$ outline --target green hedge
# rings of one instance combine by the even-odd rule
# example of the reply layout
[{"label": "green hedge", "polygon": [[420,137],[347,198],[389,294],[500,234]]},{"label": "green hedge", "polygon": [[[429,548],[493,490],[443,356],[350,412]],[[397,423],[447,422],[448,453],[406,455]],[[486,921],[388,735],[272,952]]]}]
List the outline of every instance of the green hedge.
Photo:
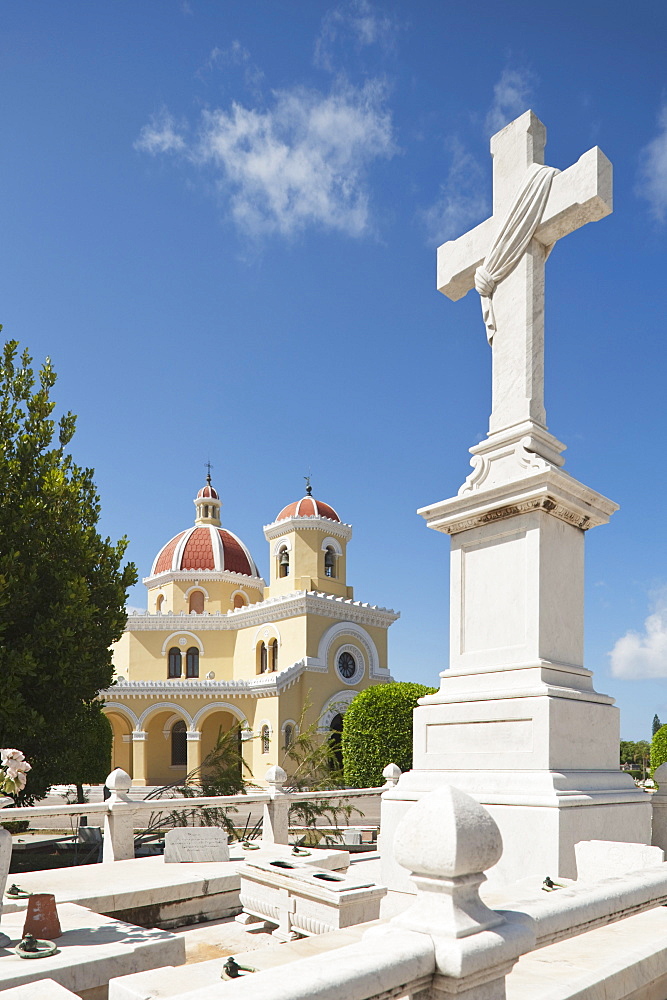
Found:
[{"label": "green hedge", "polygon": [[667,725],[663,725],[655,734],[652,739],[650,757],[651,769],[654,770],[667,760]]},{"label": "green hedge", "polygon": [[396,763],[404,772],[412,767],[412,714],[419,698],[434,693],[437,689],[414,683],[396,682],[371,687],[359,693],[354,699],[345,713],[343,723],[342,746],[344,778],[347,787],[375,787],[383,784],[382,770],[390,763]]}]

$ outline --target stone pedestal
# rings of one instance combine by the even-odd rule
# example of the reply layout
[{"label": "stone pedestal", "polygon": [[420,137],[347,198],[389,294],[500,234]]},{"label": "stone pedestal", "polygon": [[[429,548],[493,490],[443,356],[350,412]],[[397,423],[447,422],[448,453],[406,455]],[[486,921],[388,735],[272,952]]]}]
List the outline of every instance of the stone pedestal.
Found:
[{"label": "stone pedestal", "polygon": [[[617,505],[582,485],[517,439],[509,446],[492,448],[484,442],[486,454],[458,496],[420,511],[431,528],[451,534],[450,667],[442,673],[440,691],[422,700],[414,715],[414,770],[402,775],[397,787],[384,793],[382,807],[383,883],[394,889],[413,892],[410,881],[391,856],[392,833],[409,804],[445,782],[465,791],[485,806],[501,829],[504,846],[502,860],[488,874],[496,882],[510,882],[527,876],[576,878],[574,844],[585,839],[650,843],[651,800],[618,767],[619,715],[612,698],[594,691],[591,672],[583,667],[584,531],[607,521]],[[553,438],[550,458],[561,448]]]}]

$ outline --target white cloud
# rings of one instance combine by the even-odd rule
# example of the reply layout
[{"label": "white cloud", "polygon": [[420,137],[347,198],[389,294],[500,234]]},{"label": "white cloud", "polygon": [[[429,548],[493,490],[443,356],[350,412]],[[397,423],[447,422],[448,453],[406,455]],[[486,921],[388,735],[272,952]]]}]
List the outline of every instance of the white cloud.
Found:
[{"label": "white cloud", "polygon": [[155,155],[160,153],[173,152],[183,152],[186,147],[185,139],[176,131],[176,124],[173,118],[165,108],[160,113],[152,117],[149,123],[141,129],[139,136],[133,145],[137,150]]},{"label": "white cloud", "polygon": [[373,80],[358,88],[340,82],[329,94],[298,88],[273,93],[271,106],[260,110],[234,102],[228,110],[207,110],[202,113],[199,139],[188,147],[167,116],[143,129],[136,146],[154,154],[177,150],[199,165],[213,167],[220,195],[239,229],[256,238],[272,232],[288,237],[314,225],[360,237],[371,229],[367,174],[372,163],[380,157],[391,157],[395,152],[391,114],[386,108],[383,88]]},{"label": "white cloud", "polygon": [[451,152],[451,163],[446,180],[441,186],[438,198],[422,215],[427,231],[429,243],[440,244],[448,240],[456,238],[472,226],[477,224],[488,214],[490,206],[484,192],[489,181],[476,159],[466,150],[458,139],[454,138],[449,141],[448,145]]},{"label": "white cloud", "polygon": [[660,223],[664,223],[667,215],[667,102],[661,109],[658,121],[659,131],[655,138],[644,147],[641,152],[641,162],[636,190],[638,194],[649,202],[652,216]]},{"label": "white cloud", "polygon": [[128,615],[139,614],[143,615],[146,614],[146,609],[135,606],[130,605],[126,605],[125,610]]},{"label": "white cloud", "polygon": [[323,18],[321,31],[315,44],[314,57],[315,66],[333,72],[334,52],[337,46],[343,52],[352,44],[357,50],[371,46],[377,46],[383,51],[389,51],[394,45],[396,29],[396,22],[387,12],[376,7],[367,0],[350,0],[328,11]]},{"label": "white cloud", "polygon": [[489,134],[494,134],[529,108],[534,80],[533,74],[526,70],[505,68],[494,88],[493,102],[487,114],[485,122],[486,128]]},{"label": "white cloud", "polygon": [[225,49],[216,46],[212,49],[207,63],[209,67],[219,64],[229,64],[238,65],[246,63],[250,60],[250,52],[237,40],[233,40],[230,46]]},{"label": "white cloud", "polygon": [[629,631],[617,641],[610,654],[612,675],[620,678],[629,679],[667,677],[667,588],[654,595],[652,613],[645,619],[643,632]]}]

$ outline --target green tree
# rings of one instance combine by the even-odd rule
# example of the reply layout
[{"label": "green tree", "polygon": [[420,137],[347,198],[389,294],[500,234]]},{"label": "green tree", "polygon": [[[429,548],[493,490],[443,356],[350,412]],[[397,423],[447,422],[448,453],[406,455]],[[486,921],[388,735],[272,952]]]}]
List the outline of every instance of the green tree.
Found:
[{"label": "green tree", "polygon": [[62,725],[60,749],[57,755],[57,783],[76,785],[77,802],[82,803],[86,801],[83,788],[84,784],[103,784],[110,771],[113,736],[111,724],[103,712],[101,701],[94,700],[80,705]]},{"label": "green tree", "polygon": [[635,750],[636,744],[631,741],[620,741],[619,761],[621,765],[629,765],[633,763],[635,759]]},{"label": "green tree", "polygon": [[403,770],[409,770],[412,765],[412,712],[421,698],[438,690],[415,683],[395,682],[373,686],[359,693],[344,714],[342,743],[343,765],[345,784],[350,787],[374,787],[383,784],[382,771],[386,765],[393,762]]},{"label": "green tree", "polygon": [[655,714],[653,719],[652,728],[652,736],[655,736],[656,732],[661,728],[662,724],[657,714]]},{"label": "green tree", "polygon": [[667,725],[663,725],[654,735],[651,743],[650,752],[650,758],[652,772],[659,766],[667,760]]},{"label": "green tree", "polygon": [[125,601],[127,588],[137,580],[133,564],[121,565],[127,539],[114,543],[96,532],[101,507],[90,469],[78,467],[65,451],[75,431],[75,416],[68,412],[56,423],[52,416],[56,404],[49,396],[57,377],[48,359],[36,375],[28,352],[19,355],[16,341],[5,344],[0,364],[0,679],[0,746],[15,746],[24,751],[33,768],[21,800],[28,803],[44,795],[50,784],[63,779],[60,762],[68,747],[63,743],[77,737],[68,730],[67,721],[82,711],[113,681],[110,645],[120,637],[126,622]]}]

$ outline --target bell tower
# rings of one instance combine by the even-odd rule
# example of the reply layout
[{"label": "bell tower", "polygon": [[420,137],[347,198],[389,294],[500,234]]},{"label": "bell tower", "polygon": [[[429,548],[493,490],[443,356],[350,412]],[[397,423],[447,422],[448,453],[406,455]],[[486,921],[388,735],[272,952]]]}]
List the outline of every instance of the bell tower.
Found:
[{"label": "bell tower", "polygon": [[350,599],[354,592],[346,583],[346,546],[352,535],[352,527],[341,522],[339,516],[331,506],[313,497],[308,478],[306,493],[300,500],[286,506],[272,523],[264,527],[264,533],[270,546],[270,583],[268,597],[279,596],[298,591],[316,591]]}]

